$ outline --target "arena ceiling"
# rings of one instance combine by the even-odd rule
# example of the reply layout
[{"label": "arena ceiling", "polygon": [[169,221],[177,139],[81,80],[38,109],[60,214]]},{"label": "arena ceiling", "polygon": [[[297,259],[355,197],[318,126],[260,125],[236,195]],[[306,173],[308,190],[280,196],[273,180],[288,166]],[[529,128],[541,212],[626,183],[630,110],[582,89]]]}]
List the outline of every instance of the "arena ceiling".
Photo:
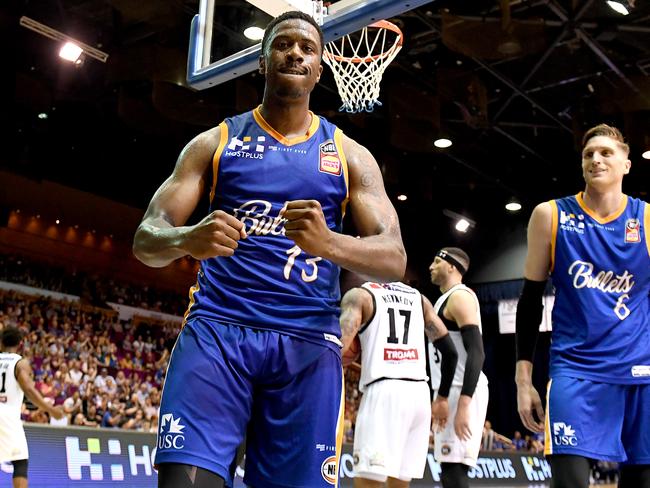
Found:
[{"label": "arena ceiling", "polygon": [[[398,209],[411,262],[426,264],[436,246],[458,244],[489,256],[509,230],[526,222],[535,203],[582,189],[578,143],[586,127],[605,121],[621,127],[631,142],[633,167],[623,187],[628,194],[648,199],[650,162],[640,157],[650,146],[650,1],[638,0],[627,17],[613,12],[603,0],[490,0],[452,1],[439,0],[393,19],[405,33],[404,48],[383,77],[381,95],[383,106],[370,114],[352,115],[337,112],[340,103],[329,71],[311,97],[313,110],[328,117],[372,151],[382,167],[389,195]],[[1,169],[34,178],[59,182],[144,209],[151,195],[172,169],[180,149],[190,138],[228,116],[252,108],[261,98],[263,80],[253,73],[206,91],[196,92],[184,85],[190,20],[198,10],[198,0],[20,0],[1,6],[2,36],[16,80],[5,92],[14,96],[7,101]],[[59,60],[57,43],[19,25],[24,15],[108,53],[106,64],[88,57],[79,66]],[[217,27],[244,48],[246,42],[237,29],[252,13],[245,0],[216,0],[225,15],[216,19]],[[444,209],[469,217],[477,224],[465,236],[456,232]],[[446,151],[433,147],[433,140],[443,133],[455,143]],[[503,205],[513,197],[520,200],[524,209],[516,215],[506,212]],[[407,194],[407,201],[397,201],[398,194]]]}]

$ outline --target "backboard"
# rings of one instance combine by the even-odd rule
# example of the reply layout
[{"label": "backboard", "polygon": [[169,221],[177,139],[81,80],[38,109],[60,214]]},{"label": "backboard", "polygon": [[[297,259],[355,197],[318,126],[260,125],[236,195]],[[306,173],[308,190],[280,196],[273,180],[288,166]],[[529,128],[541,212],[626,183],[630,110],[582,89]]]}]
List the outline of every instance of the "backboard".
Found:
[{"label": "backboard", "polygon": [[[258,69],[258,59],[261,52],[260,40],[251,40],[244,35],[244,29],[255,26],[263,30],[270,20],[284,11],[293,10],[305,10],[302,6],[311,3],[311,0],[239,0],[235,1],[213,0],[201,0],[198,14],[193,18],[191,28],[187,78],[188,84],[199,91],[214,86]],[[330,3],[323,18],[322,27],[326,43],[356,31],[378,20],[387,19],[431,2],[431,0],[338,0]]]}]

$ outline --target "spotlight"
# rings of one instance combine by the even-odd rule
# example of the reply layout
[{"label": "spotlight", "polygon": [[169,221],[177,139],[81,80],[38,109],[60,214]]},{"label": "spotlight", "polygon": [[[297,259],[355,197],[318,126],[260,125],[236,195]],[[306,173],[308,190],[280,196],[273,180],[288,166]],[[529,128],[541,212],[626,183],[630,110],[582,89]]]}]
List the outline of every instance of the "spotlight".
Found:
[{"label": "spotlight", "polygon": [[401,194],[397,196],[397,199],[400,201],[406,201],[408,197],[405,194]]},{"label": "spotlight", "polygon": [[475,227],[476,222],[469,218],[465,216],[452,211],[448,209],[444,209],[443,214],[448,217],[455,221],[454,225],[456,230],[465,234],[470,228]]},{"label": "spotlight", "polygon": [[250,26],[244,30],[244,36],[251,40],[255,41],[259,41],[262,40],[264,33],[264,29],[261,28],[256,26]]},{"label": "spotlight", "polygon": [[609,7],[618,13],[622,15],[629,15],[629,9],[631,6],[627,1],[617,0],[608,0],[607,3]]},{"label": "spotlight", "polygon": [[446,138],[439,138],[434,141],[434,146],[438,147],[439,148],[447,148],[451,146],[453,144],[451,140]]},{"label": "spotlight", "polygon": [[642,158],[650,160],[650,150],[647,150],[641,154]]},{"label": "spotlight", "polygon": [[72,42],[66,42],[62,47],[59,52],[59,56],[64,59],[68,61],[74,62],[76,63],[79,59],[83,51],[83,49],[76,44]]},{"label": "spotlight", "polygon": [[505,206],[506,209],[511,212],[516,212],[520,210],[521,210],[522,206],[520,202],[515,198],[512,198]]},{"label": "spotlight", "polygon": [[463,219],[458,220],[455,226],[455,229],[463,233],[467,232],[467,231],[470,226],[470,224],[466,219],[462,218]]}]

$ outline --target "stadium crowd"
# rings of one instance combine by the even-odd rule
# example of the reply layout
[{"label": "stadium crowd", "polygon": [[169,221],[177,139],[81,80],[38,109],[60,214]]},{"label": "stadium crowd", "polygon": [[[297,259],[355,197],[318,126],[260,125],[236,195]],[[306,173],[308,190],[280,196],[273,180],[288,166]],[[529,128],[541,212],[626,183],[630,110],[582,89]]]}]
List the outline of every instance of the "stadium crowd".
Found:
[{"label": "stadium crowd", "polygon": [[[56,405],[62,405],[66,415],[62,421],[50,419],[46,413],[33,409],[26,403],[23,408],[23,419],[30,422],[128,429],[155,432],[159,415],[160,395],[170,351],[179,329],[178,323],[153,324],[150,320],[136,317],[131,320],[120,320],[117,313],[104,304],[108,301],[150,310],[179,314],[185,309],[185,297],[147,287],[118,283],[111,279],[42,264],[21,256],[0,254],[0,281],[83,297],[78,302],[25,294],[12,290],[0,290],[0,330],[6,325],[18,326],[24,333],[22,354],[30,360],[34,371],[36,386],[43,395]],[[517,431],[511,439],[494,433],[487,421],[482,446],[484,450],[517,450],[531,452],[543,452],[543,438],[526,436],[522,439]],[[355,421],[361,398],[358,388],[360,369],[358,363],[346,368],[346,399],[344,433],[346,442],[353,442]]]}]

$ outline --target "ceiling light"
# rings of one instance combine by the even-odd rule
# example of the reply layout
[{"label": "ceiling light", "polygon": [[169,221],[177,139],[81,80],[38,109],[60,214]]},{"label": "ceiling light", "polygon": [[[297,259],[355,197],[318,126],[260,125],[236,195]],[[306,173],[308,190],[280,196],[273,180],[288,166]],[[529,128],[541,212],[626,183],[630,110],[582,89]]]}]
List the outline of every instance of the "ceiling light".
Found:
[{"label": "ceiling light", "polygon": [[66,42],[62,47],[59,52],[59,56],[67,61],[76,62],[79,58],[84,50],[73,42]]},{"label": "ceiling light", "polygon": [[506,209],[511,212],[516,212],[520,210],[521,210],[522,206],[520,202],[515,198],[512,198],[505,206]]},{"label": "ceiling light", "polygon": [[46,119],[48,118],[48,114],[44,112],[42,112],[38,114],[38,118],[42,120]]},{"label": "ceiling light", "polygon": [[60,219],[56,219],[55,223],[58,225],[59,223],[60,225]]},{"label": "ceiling light", "polygon": [[406,201],[408,197],[405,194],[401,194],[397,196],[397,199],[400,201]]},{"label": "ceiling light", "polygon": [[264,31],[265,30],[261,28],[256,26],[250,26],[244,30],[244,34],[248,39],[256,41],[259,41],[263,39]]},{"label": "ceiling light", "polygon": [[[79,41],[71,37],[44,24],[38,22],[26,16],[22,16],[19,20],[20,25],[39,34],[54,40],[72,44],[83,51],[84,56],[89,56],[102,62],[106,62],[108,58],[108,54],[87,44]],[[78,55],[69,61],[75,62],[79,57]]]},{"label": "ceiling light", "polygon": [[607,2],[608,6],[618,13],[624,15],[628,15],[629,11],[626,4],[625,3],[620,1],[608,0]]},{"label": "ceiling light", "polygon": [[458,220],[455,226],[456,230],[463,233],[467,232],[467,231],[470,226],[470,224],[465,218]]},{"label": "ceiling light", "polygon": [[641,156],[642,156],[642,158],[646,159],[650,159],[650,150],[646,150],[648,151],[643,152]]},{"label": "ceiling light", "polygon": [[434,141],[434,146],[438,147],[439,148],[447,148],[451,146],[453,142],[449,139],[445,138],[440,138]]},{"label": "ceiling light", "polygon": [[455,229],[460,232],[465,233],[470,228],[475,226],[476,222],[469,218],[465,216],[452,211],[448,209],[443,209],[442,213],[455,221]]}]

